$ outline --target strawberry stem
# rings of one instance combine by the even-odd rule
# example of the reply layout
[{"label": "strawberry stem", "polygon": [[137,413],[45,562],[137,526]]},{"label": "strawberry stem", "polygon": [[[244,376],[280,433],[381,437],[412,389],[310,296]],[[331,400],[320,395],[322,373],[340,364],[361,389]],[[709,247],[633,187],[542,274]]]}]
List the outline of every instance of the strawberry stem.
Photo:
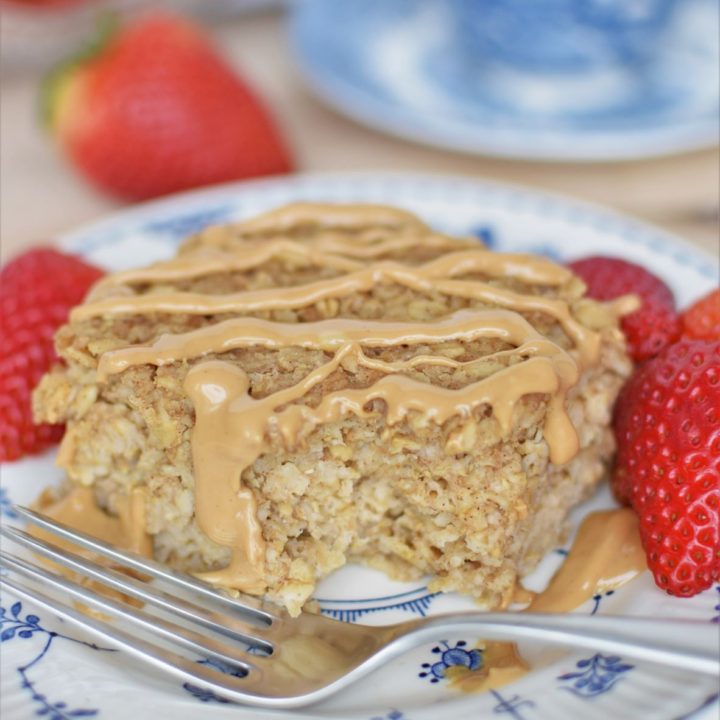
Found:
[{"label": "strawberry stem", "polygon": [[54,128],[57,114],[57,109],[63,89],[74,72],[83,65],[102,54],[120,26],[120,18],[116,12],[105,11],[98,14],[96,20],[96,26],[92,36],[78,51],[59,63],[46,74],[42,81],[39,100],[39,116],[42,127],[49,131]]}]

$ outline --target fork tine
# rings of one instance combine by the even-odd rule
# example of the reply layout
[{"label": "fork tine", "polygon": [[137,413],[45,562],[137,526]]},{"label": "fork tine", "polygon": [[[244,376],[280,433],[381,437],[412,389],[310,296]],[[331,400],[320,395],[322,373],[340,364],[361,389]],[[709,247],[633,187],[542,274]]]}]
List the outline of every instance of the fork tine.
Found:
[{"label": "fork tine", "polygon": [[[101,596],[77,583],[6,552],[0,550],[0,565],[31,580],[63,591],[84,602],[96,607],[101,611],[135,624],[144,629],[186,649],[217,660],[226,665],[246,673],[250,671],[251,665],[242,658],[243,651],[224,644],[211,637],[204,637],[193,631],[110,598]],[[13,585],[4,577],[1,582]]]},{"label": "fork tine", "polygon": [[257,705],[293,706],[299,704],[281,700],[275,702],[255,693],[244,690],[242,686],[244,678],[223,674],[209,666],[199,663],[147,641],[131,636],[107,622],[94,617],[90,617],[36,589],[32,589],[16,579],[4,577],[1,582],[20,596],[82,627],[90,630],[101,637],[132,655],[163,669],[182,680],[197,683],[202,687],[218,692],[228,698],[239,702]]},{"label": "fork tine", "polygon": [[229,609],[245,614],[254,621],[269,624],[283,612],[280,608],[270,608],[267,603],[243,594],[239,598],[231,597],[211,585],[182,572],[176,571],[152,560],[121,550],[82,532],[70,528],[23,506],[13,506],[14,511],[29,522],[96,554],[138,571],[153,578],[201,595],[212,604],[217,605],[225,611]]},{"label": "fork tine", "polygon": [[29,549],[63,566],[90,577],[123,593],[221,634],[262,649],[267,652],[272,652],[272,644],[263,637],[260,628],[250,627],[240,620],[227,616],[220,616],[187,600],[171,596],[147,583],[135,579],[127,575],[99,565],[90,560],[57,548],[18,529],[5,526],[0,528],[0,534]]}]

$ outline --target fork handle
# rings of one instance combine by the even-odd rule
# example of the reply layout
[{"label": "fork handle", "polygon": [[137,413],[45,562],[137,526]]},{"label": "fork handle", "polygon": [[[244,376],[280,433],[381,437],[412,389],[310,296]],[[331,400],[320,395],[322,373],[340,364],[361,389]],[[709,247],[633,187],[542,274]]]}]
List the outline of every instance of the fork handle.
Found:
[{"label": "fork handle", "polygon": [[488,640],[520,641],[534,640],[589,649],[599,652],[606,652],[712,675],[720,675],[720,627],[712,622],[674,619],[651,619],[627,616],[523,613],[492,613],[471,612],[434,616],[404,625],[406,630],[398,640],[412,636],[412,643],[436,640],[440,630],[455,631],[459,630],[475,633]]}]

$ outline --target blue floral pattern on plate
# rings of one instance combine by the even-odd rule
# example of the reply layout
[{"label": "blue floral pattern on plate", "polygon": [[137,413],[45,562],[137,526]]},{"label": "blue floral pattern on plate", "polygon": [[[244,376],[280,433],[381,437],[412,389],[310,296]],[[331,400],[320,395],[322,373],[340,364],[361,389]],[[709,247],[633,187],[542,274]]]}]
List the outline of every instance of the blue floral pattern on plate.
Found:
[{"label": "blue floral pattern on plate", "polygon": [[[501,251],[509,249],[503,247],[502,240],[498,234],[497,230],[491,225],[481,225],[471,229],[470,234],[475,236],[484,243],[488,249]],[[545,256],[557,262],[562,262],[563,258],[559,250],[549,243],[535,242],[528,242],[522,246],[522,252]]]},{"label": "blue floral pattern on plate", "polygon": [[531,700],[522,698],[516,694],[506,698],[497,690],[490,690],[490,692],[498,702],[492,709],[495,714],[506,714],[513,720],[526,720],[522,712],[522,708],[533,708],[537,705]]},{"label": "blue floral pattern on plate", "polygon": [[600,607],[602,600],[605,598],[613,596],[616,592],[614,590],[610,590],[602,593],[597,593],[592,597],[593,607],[590,613],[593,615],[597,613]]},{"label": "blue floral pattern on plate", "polygon": [[386,715],[382,716],[374,716],[369,720],[412,720],[407,716],[405,715],[401,710],[391,709]]},{"label": "blue floral pattern on plate", "polygon": [[111,648],[104,648],[91,643],[75,639],[63,634],[45,629],[40,623],[40,617],[34,614],[27,614],[22,618],[22,604],[19,600],[8,609],[0,605],[0,644],[16,640],[28,640],[36,636],[45,636],[45,641],[37,655],[30,661],[16,668],[21,680],[21,687],[28,691],[31,700],[36,706],[35,715],[51,720],[69,720],[74,718],[98,716],[98,709],[82,708],[72,709],[66,702],[49,700],[47,696],[38,690],[38,682],[31,679],[29,673],[33,668],[37,667],[46,656],[57,639],[61,639],[82,644],[89,648],[99,651],[116,652]]},{"label": "blue floral pattern on plate", "polygon": [[379,612],[397,610],[419,615],[425,617],[433,600],[441,594],[440,592],[430,592],[425,585],[414,590],[391,595],[371,598],[343,599],[316,598],[322,613],[340,621],[351,622],[356,622],[365,615]]},{"label": "blue floral pattern on plate", "polygon": [[447,641],[442,641],[431,649],[431,652],[440,656],[436,663],[422,663],[423,670],[417,676],[421,678],[428,678],[432,684],[445,679],[447,670],[452,667],[463,667],[469,670],[477,670],[482,666],[483,658],[481,649],[475,648],[466,650],[467,641],[461,640],[451,647]]},{"label": "blue floral pattern on plate", "polygon": [[566,673],[558,677],[559,682],[567,684],[562,687],[580,697],[587,698],[596,696],[607,692],[614,687],[624,674],[633,669],[633,665],[623,662],[621,658],[616,656],[604,656],[598,653],[591,657],[576,662],[577,671]]},{"label": "blue floral pattern on plate", "polygon": [[6,488],[0,486],[0,515],[11,520],[15,520],[19,518],[18,514],[13,510],[13,504],[8,495]]},{"label": "blue floral pattern on plate", "polygon": [[[230,701],[218,695],[209,689],[200,687],[188,682],[182,684],[183,688],[201,702],[214,702],[222,704],[230,704]],[[203,664],[221,672],[227,674],[240,678],[245,676],[245,673],[233,670],[214,660],[209,659],[199,660],[199,664]]]},{"label": "blue floral pattern on plate", "polygon": [[149,222],[146,226],[146,231],[153,234],[161,234],[177,241],[181,241],[193,234],[209,226],[223,222],[228,218],[231,208],[225,204],[220,206],[196,211],[182,215],[175,215]]}]

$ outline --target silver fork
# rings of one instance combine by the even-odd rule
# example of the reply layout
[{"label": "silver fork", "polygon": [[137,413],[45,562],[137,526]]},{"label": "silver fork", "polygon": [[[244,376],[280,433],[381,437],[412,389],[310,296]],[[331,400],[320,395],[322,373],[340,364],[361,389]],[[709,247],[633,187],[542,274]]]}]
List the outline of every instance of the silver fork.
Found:
[{"label": "silver fork", "polygon": [[[7,552],[0,552],[0,562],[9,572],[1,580],[10,590],[94,632],[129,653],[180,678],[210,690],[230,700],[249,705],[280,708],[301,707],[328,697],[407,650],[451,633],[470,632],[487,640],[538,641],[593,649],[714,675],[720,674],[716,629],[707,622],[630,617],[554,614],[470,612],[440,615],[383,627],[374,627],[345,623],[307,612],[293,619],[279,606],[247,596],[232,597],[201,581],[150,560],[122,551],[20,506],[15,511],[31,523],[84,550],[144,576],[139,579],[63,549],[10,526],[0,528],[2,535],[36,554],[140,602],[144,607],[98,593],[93,588]],[[76,605],[78,600],[97,612],[91,614]],[[126,623],[138,629],[134,633],[125,628]],[[161,613],[148,612],[146,605]]]}]

